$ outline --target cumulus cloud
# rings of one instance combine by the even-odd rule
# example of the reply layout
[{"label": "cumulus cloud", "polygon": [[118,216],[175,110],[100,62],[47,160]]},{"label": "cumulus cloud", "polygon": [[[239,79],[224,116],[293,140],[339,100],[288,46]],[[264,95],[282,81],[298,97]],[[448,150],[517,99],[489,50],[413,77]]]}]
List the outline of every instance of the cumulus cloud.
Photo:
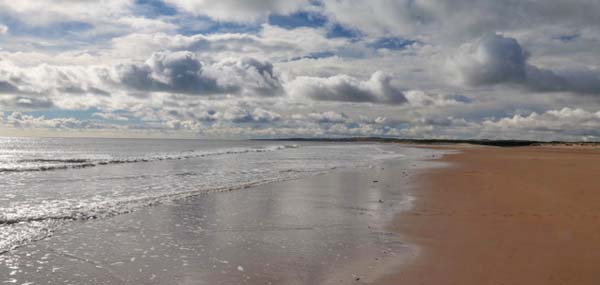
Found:
[{"label": "cumulus cloud", "polygon": [[583,139],[590,138],[597,139],[600,135],[600,111],[596,112],[592,112],[577,108],[565,108],[557,110],[549,110],[542,113],[533,112],[528,115],[516,115],[496,120],[487,120],[482,123],[485,132],[490,133],[494,133],[506,136],[523,137],[528,137],[536,139]]},{"label": "cumulus cloud", "polygon": [[375,72],[369,80],[363,81],[353,77],[345,75],[337,75],[327,78],[299,76],[285,87],[292,96],[310,98],[316,100],[327,101],[350,102],[366,102],[375,103],[402,104],[408,102],[401,89],[393,84],[391,75],[381,72]]},{"label": "cumulus cloud", "polygon": [[9,32],[9,28],[7,26],[0,24],[0,35],[3,35],[8,33]]},{"label": "cumulus cloud", "polygon": [[25,114],[18,112],[13,112],[5,118],[3,123],[10,126],[18,128],[36,128],[59,129],[80,129],[89,127],[88,122],[78,120],[74,118],[58,118],[48,119],[43,116],[38,116],[38,117]]},{"label": "cumulus cloud", "polygon": [[465,45],[461,48],[460,52],[454,57],[452,63],[457,70],[461,81],[470,85],[484,85],[508,82],[524,82],[526,79],[527,59],[528,55],[521,47],[515,39],[494,34],[482,37],[474,43]]},{"label": "cumulus cloud", "polygon": [[230,88],[240,89],[240,93],[244,95],[250,95],[271,96],[278,95],[283,92],[283,86],[278,76],[274,70],[273,64],[267,61],[263,61],[252,58],[245,57],[235,60],[226,60],[213,64],[209,69],[208,73],[215,77],[220,85]]},{"label": "cumulus cloud", "polygon": [[247,109],[249,108],[237,107],[238,106],[227,109],[221,118],[236,123],[268,123],[275,122],[281,119],[281,115],[261,108],[255,108],[252,110]]},{"label": "cumulus cloud", "polygon": [[187,51],[154,53],[144,64],[123,64],[116,67],[116,71],[118,75],[118,81],[128,87],[142,91],[151,91],[170,92],[197,95],[234,94],[262,96],[269,96],[278,95],[282,89],[281,83],[273,68],[271,63],[251,58],[230,59],[210,64],[206,64],[199,60],[194,53]]},{"label": "cumulus cloud", "polygon": [[372,117],[361,115],[352,117],[342,112],[330,111],[314,112],[306,114],[295,114],[285,121],[284,128],[289,131],[290,129],[303,130],[295,134],[306,136],[364,136],[396,136],[400,134],[400,130],[394,126],[396,122],[389,121],[384,117]]},{"label": "cumulus cloud", "polygon": [[472,103],[472,99],[463,95],[445,94],[427,92],[420,90],[409,90],[404,93],[408,103],[412,106],[419,107],[431,107],[435,106],[439,107],[466,104]]},{"label": "cumulus cloud", "polygon": [[600,94],[600,73],[589,69],[571,70],[551,70],[538,67],[533,65],[528,62],[529,55],[514,38],[495,34],[485,36],[472,43],[464,44],[460,50],[449,62],[450,70],[462,83],[473,86],[482,86],[506,83],[522,86],[534,91],[546,92],[561,91],[585,94]]},{"label": "cumulus cloud", "polygon": [[466,96],[458,95],[443,94],[418,90],[408,90],[404,91],[394,83],[391,75],[380,71],[373,73],[369,80],[362,81],[354,77],[343,75],[338,75],[330,77],[311,77],[301,76],[296,78],[286,85],[287,92],[292,96],[299,98],[308,98],[319,101],[349,102],[360,103],[370,103],[392,105],[398,105],[407,104],[414,107],[421,107],[446,106],[464,104],[470,103],[472,100]]},{"label": "cumulus cloud", "polygon": [[[317,113],[309,113],[306,117],[310,120],[314,121],[318,123],[344,123],[348,121],[349,119],[347,115],[343,113],[340,113],[332,111],[325,111],[327,112]],[[305,118],[303,117],[299,117],[303,119]]]},{"label": "cumulus cloud", "polygon": [[157,92],[204,96],[217,95],[260,96],[276,96],[283,92],[282,84],[271,63],[250,58],[228,59],[223,61],[206,63],[197,58],[195,54],[185,51],[178,52],[158,52],[142,63],[125,63],[114,66],[59,66],[44,64],[33,67],[19,67],[8,61],[0,61],[0,95],[4,94],[0,99],[0,103],[6,106],[36,108],[34,107],[46,108],[56,104],[65,107],[81,108],[85,106],[98,108],[100,103],[117,104],[124,93],[141,98],[137,93],[149,94]]},{"label": "cumulus cloud", "polygon": [[124,85],[131,88],[144,91],[158,91],[193,94],[209,94],[221,93],[229,91],[226,87],[218,85],[216,79],[205,75],[203,71],[203,63],[199,61],[193,53],[184,51],[171,53],[167,52],[160,52],[154,53],[144,64],[124,64],[116,67],[119,81]]}]

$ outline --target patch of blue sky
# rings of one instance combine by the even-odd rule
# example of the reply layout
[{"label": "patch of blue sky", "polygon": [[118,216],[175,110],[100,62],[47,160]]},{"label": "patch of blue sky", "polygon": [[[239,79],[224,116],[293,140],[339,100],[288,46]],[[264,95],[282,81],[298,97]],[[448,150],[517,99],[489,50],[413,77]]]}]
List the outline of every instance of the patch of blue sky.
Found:
[{"label": "patch of blue sky", "polygon": [[117,124],[124,123],[122,124],[140,123],[144,122],[140,119],[135,117],[129,116],[130,113],[124,110],[117,110],[110,112],[116,116],[125,117],[129,120],[126,121],[122,120],[116,120],[99,116],[94,116],[95,113],[101,113],[101,111],[96,108],[90,108],[86,110],[70,110],[56,109],[25,112],[25,114],[33,116],[38,117],[42,116],[47,119],[66,118],[72,118],[83,121],[93,121],[108,122]]},{"label": "patch of blue sky", "polygon": [[93,114],[99,111],[98,109],[94,108],[90,108],[86,110],[69,110],[57,109],[43,110],[26,112],[26,114],[38,117],[43,116],[48,119],[61,118],[73,118],[81,120],[86,120],[92,118]]},{"label": "patch of blue sky", "polygon": [[327,36],[329,38],[346,38],[358,40],[359,39],[363,36],[361,32],[355,29],[347,27],[337,23],[333,23],[335,24],[330,25],[328,29]]}]

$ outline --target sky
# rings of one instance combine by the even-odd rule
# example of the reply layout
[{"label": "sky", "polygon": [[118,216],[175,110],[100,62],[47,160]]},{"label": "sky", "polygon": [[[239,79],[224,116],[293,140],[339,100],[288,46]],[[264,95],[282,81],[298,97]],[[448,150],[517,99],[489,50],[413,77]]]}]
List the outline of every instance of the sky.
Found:
[{"label": "sky", "polygon": [[25,1],[0,0],[0,135],[192,138],[254,138],[375,136],[408,138],[573,140],[592,141],[600,139],[600,0],[283,0],[47,0]]}]

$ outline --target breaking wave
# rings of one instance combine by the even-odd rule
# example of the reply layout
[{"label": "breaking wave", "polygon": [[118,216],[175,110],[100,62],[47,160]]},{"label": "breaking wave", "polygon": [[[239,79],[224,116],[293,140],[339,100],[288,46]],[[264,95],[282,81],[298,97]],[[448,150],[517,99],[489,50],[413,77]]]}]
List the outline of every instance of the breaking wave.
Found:
[{"label": "breaking wave", "polygon": [[132,163],[150,162],[168,160],[180,160],[205,157],[236,154],[251,153],[268,152],[289,149],[298,148],[298,145],[292,144],[288,145],[279,145],[263,147],[247,148],[237,148],[223,149],[211,151],[199,151],[191,150],[174,153],[168,153],[156,154],[140,157],[112,158],[52,158],[20,159],[9,161],[0,161],[0,172],[21,172],[44,171],[85,168],[106,165]]}]

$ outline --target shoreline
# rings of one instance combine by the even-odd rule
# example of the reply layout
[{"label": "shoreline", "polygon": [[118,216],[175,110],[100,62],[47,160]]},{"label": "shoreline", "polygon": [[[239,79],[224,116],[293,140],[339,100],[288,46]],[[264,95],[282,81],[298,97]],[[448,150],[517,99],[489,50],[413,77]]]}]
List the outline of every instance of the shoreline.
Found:
[{"label": "shoreline", "polygon": [[439,149],[457,149],[459,153],[445,155],[441,160],[451,167],[431,169],[415,178],[418,187],[410,190],[416,198],[413,209],[397,214],[391,226],[403,239],[420,247],[423,252],[415,260],[396,269],[395,273],[378,280],[378,284],[600,284],[600,276],[595,265],[600,261],[600,252],[594,250],[600,242],[600,234],[596,233],[600,225],[600,192],[596,191],[600,183],[600,148],[556,147],[526,147],[514,148],[447,146]]},{"label": "shoreline", "polygon": [[[233,284],[330,284],[371,282],[389,273],[415,254],[411,245],[389,230],[388,226],[398,211],[404,210],[411,201],[407,193],[410,177],[434,162],[418,162],[408,156],[369,168],[349,169],[311,177],[257,186],[242,190],[188,198],[105,219],[73,223],[58,230],[49,238],[26,245],[0,256],[0,279],[12,282],[86,282],[119,284],[126,283]],[[408,153],[424,153],[422,159],[430,159],[439,152],[408,147]]]}]

